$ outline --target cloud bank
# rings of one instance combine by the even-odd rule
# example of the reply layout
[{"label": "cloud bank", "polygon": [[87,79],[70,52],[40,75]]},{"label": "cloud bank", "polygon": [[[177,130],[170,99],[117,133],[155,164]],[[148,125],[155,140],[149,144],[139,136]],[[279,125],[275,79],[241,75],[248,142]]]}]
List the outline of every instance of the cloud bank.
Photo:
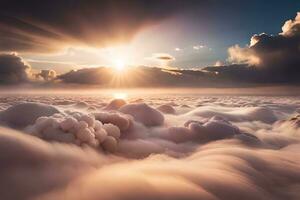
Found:
[{"label": "cloud bank", "polygon": [[[226,65],[219,63],[215,66],[208,66],[198,70],[169,68],[167,64],[176,58],[168,54],[155,54],[151,57],[160,63],[165,68],[148,67],[144,66],[136,67],[127,67],[123,74],[116,74],[111,68],[107,67],[86,68],[72,71],[63,74],[57,75],[55,71],[51,69],[43,70],[37,73],[32,73],[34,79],[43,80],[47,82],[55,80],[64,84],[73,84],[96,85],[104,87],[217,87],[248,86],[269,84],[281,84],[298,85],[300,72],[299,70],[300,62],[299,56],[300,52],[300,31],[299,27],[300,21],[299,12],[295,19],[287,21],[282,28],[283,32],[276,35],[269,35],[264,33],[254,35],[250,41],[250,45],[245,47],[233,46],[228,49],[229,56],[228,61],[233,64]],[[1,81],[4,83],[18,83],[26,81],[29,76],[28,70],[31,68],[23,62],[22,58],[14,54],[1,54],[0,61],[0,66],[3,71]],[[132,7],[138,6],[140,3],[132,3]],[[156,12],[155,5],[149,9],[150,14],[153,8]]]},{"label": "cloud bank", "polygon": [[141,66],[137,67],[130,67],[125,70],[123,74],[116,74],[113,69],[108,67],[88,68],[68,72],[57,77],[57,79],[64,83],[82,84],[89,85],[98,85],[108,87],[157,87],[155,86],[161,87],[165,86],[169,87],[196,86],[206,86],[210,84],[213,84],[213,80],[210,80],[209,74],[201,71],[185,70],[179,70],[167,69],[155,67],[148,67]]},{"label": "cloud bank", "polygon": [[10,85],[20,84],[24,83],[31,84],[43,82],[47,82],[55,79],[56,77],[56,72],[53,70],[42,70],[39,72],[35,72],[28,63],[26,63],[22,57],[21,57],[16,53],[0,53],[0,82],[1,84]]},{"label": "cloud bank", "polygon": [[[299,71],[300,61],[299,57],[300,51],[300,31],[299,27],[300,21],[299,12],[294,20],[288,20],[282,27],[283,32],[276,35],[268,35],[264,33],[255,35],[251,38],[250,45],[243,48],[236,45],[228,49],[229,56],[228,60],[234,64],[226,65],[209,66],[198,70],[192,70],[148,68],[131,69],[127,76],[134,80],[131,86],[136,87],[144,87],[148,84],[154,82],[154,86],[171,87],[169,86],[178,87],[182,86],[197,87],[213,86],[224,87],[229,87],[238,85],[242,86],[272,84],[299,84],[300,69]],[[59,77],[62,82],[80,83],[91,84],[98,83],[103,84],[104,79],[98,78],[98,82],[94,80],[97,78],[94,72],[96,71],[102,75],[107,72],[103,73],[101,68],[97,69],[90,69],[80,70],[76,72],[68,73]],[[156,56],[156,59],[163,61],[170,61],[174,59],[170,56],[166,55]],[[105,81],[106,82],[113,79],[113,74],[109,74],[104,77],[112,76]],[[80,77],[84,73],[85,81]],[[123,86],[129,86],[124,81]]]},{"label": "cloud bank", "polygon": [[[27,96],[25,100],[43,102],[48,104],[13,101],[15,105],[7,105],[4,97],[1,101],[0,121],[3,125],[12,127],[18,119],[12,113],[20,113],[20,108],[25,117],[34,119],[16,130],[0,127],[0,199],[7,199],[103,199],[200,199],[224,200],[235,199],[259,199],[266,200],[299,199],[300,177],[300,158],[298,154],[300,146],[300,119],[297,113],[299,109],[299,98],[291,97],[224,97],[206,97],[184,96],[178,99],[177,104],[171,107],[180,114],[161,114],[165,120],[159,124],[144,124],[144,121],[138,121],[137,115],[149,116],[149,108],[154,115],[160,112],[155,108],[165,104],[171,106],[170,100],[175,97],[158,98],[146,97],[144,104],[126,103],[113,110],[107,110],[107,106],[114,103],[95,97],[75,97],[65,95],[55,98],[44,96]],[[36,106],[36,115],[31,109],[25,110],[29,106]],[[11,123],[7,124],[4,119],[11,119]],[[74,140],[66,140],[71,134]],[[191,108],[183,108],[187,103]],[[19,97],[8,97],[12,100]],[[91,111],[92,106],[98,108]],[[151,106],[146,102],[153,102]],[[202,104],[201,108],[196,106]]]}]

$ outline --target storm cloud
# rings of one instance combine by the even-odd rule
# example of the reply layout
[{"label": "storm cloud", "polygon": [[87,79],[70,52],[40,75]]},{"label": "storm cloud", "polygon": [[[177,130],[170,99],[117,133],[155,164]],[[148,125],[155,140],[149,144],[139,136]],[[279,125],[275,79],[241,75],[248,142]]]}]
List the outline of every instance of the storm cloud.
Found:
[{"label": "storm cloud", "polygon": [[299,68],[300,64],[300,47],[300,13],[298,13],[295,19],[286,21],[282,28],[282,33],[275,35],[269,35],[265,33],[257,34],[252,36],[249,47],[242,48],[236,45],[228,49],[229,55],[229,61],[237,63],[245,63],[249,65],[247,71],[255,71],[256,75],[254,75],[258,80],[270,83],[274,82],[281,83],[292,83],[299,82],[299,78],[300,72]]},{"label": "storm cloud", "polygon": [[23,59],[16,54],[14,53],[10,53],[12,54],[0,54],[0,83],[7,84],[15,84],[25,82],[29,80],[30,74],[30,66],[23,61]]}]

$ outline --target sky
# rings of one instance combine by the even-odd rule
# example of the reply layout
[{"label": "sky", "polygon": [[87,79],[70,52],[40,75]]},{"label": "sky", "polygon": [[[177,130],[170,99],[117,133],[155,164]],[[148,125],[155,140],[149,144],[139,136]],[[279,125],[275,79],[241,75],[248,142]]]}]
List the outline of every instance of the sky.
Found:
[{"label": "sky", "polygon": [[[197,70],[202,69],[217,70],[206,67],[213,66],[227,66],[235,64],[259,65],[258,61],[265,66],[272,65],[264,52],[270,47],[264,47],[262,51],[251,46],[251,39],[257,34],[260,40],[260,34],[265,33],[271,40],[283,36],[283,25],[289,20],[295,20],[294,26],[298,27],[297,13],[300,9],[300,1],[260,1],[256,0],[248,1],[225,0],[221,1],[212,0],[200,1],[191,0],[185,1],[170,0],[156,1],[83,1],[77,0],[55,1],[47,1],[43,2],[31,0],[25,2],[11,1],[4,0],[0,10],[0,52],[16,55],[29,66],[32,71],[38,74],[40,70],[53,70],[57,74],[67,73],[71,70],[78,70],[103,66],[115,68],[140,66],[161,67],[170,69]],[[297,54],[300,49],[296,49],[294,57],[288,52],[285,61],[279,60],[292,66],[298,65]],[[298,31],[291,40],[288,46],[292,52],[292,41],[299,42]],[[279,46],[267,55],[275,55],[284,46]],[[290,40],[289,36],[282,40]],[[283,41],[280,45],[286,45]],[[283,55],[287,52],[278,54]]]}]

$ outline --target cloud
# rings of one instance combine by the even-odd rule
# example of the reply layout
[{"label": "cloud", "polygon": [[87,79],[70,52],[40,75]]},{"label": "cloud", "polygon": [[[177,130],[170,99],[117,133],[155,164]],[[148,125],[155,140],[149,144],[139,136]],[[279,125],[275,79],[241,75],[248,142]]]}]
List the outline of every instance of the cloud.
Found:
[{"label": "cloud", "polygon": [[58,76],[57,78],[64,83],[83,84],[97,85],[109,87],[153,87],[158,86],[175,87],[190,86],[194,87],[201,86],[206,86],[212,84],[214,84],[207,72],[199,71],[187,70],[167,69],[152,67],[145,67],[142,66],[138,67],[131,67],[126,69],[122,75],[123,79],[119,79],[117,83],[115,81],[117,77],[112,68],[107,67],[89,68],[81,69],[76,71],[72,71]]},{"label": "cloud", "polygon": [[88,84],[99,84],[103,85],[108,84],[112,79],[111,69],[104,67],[100,67],[98,68],[86,68],[77,70],[73,70],[64,74],[58,76],[58,80],[59,79],[66,83]]},{"label": "cloud", "polygon": [[144,103],[136,103],[134,104],[130,104],[122,106],[119,110],[123,113],[132,115],[133,116],[135,120],[140,122],[146,126],[158,126],[163,124],[164,120],[164,116],[157,110],[151,107]]},{"label": "cloud", "polygon": [[103,1],[86,1],[82,0],[76,1],[47,1],[39,2],[32,0],[21,2],[13,0],[3,2],[0,11],[0,50],[5,51],[11,51],[26,52],[31,51],[43,52],[56,51],[71,45],[101,47],[126,42],[132,38],[136,32],[145,26],[159,21],[173,14],[178,6],[179,2],[159,1],[153,1],[150,7],[147,1],[111,1],[107,0]]},{"label": "cloud", "polygon": [[111,88],[118,87],[191,87],[238,87],[236,86],[243,87],[251,85],[262,85],[272,83],[272,80],[267,79],[266,76],[268,76],[267,72],[257,70],[257,69],[246,64],[235,64],[237,65],[214,66],[206,67],[201,70],[168,69],[152,67],[131,67],[126,69],[122,75],[122,79],[117,77],[112,68],[107,67],[89,68],[82,69],[75,71],[71,71],[67,73],[59,75],[57,78],[60,82],[67,84],[97,85],[103,87],[107,87]]},{"label": "cloud", "polygon": [[0,54],[0,83],[11,84],[13,84],[25,82],[29,80],[30,74],[30,66],[23,61],[23,59],[16,54],[14,53],[10,53],[12,54]]},{"label": "cloud", "polygon": [[279,34],[275,35],[270,35],[263,33],[254,35],[251,39],[250,46],[243,48],[236,45],[228,49],[229,55],[229,60],[233,62],[240,63],[246,63],[255,67],[258,73],[262,74],[266,82],[299,82],[300,71],[298,66],[300,65],[300,56],[299,58],[300,50],[300,31],[299,27],[300,21],[300,13],[298,13],[295,19],[287,21],[282,28],[283,32]]},{"label": "cloud", "polygon": [[[58,199],[107,199],[111,200],[124,199],[203,199],[207,200],[258,199],[280,200],[285,199],[299,199],[300,167],[300,158],[298,154],[300,147],[300,117],[293,114],[298,107],[299,98],[291,97],[225,96],[176,95],[176,108],[179,114],[183,105],[189,104],[188,113],[172,115],[162,114],[165,120],[163,124],[153,127],[144,126],[134,113],[124,114],[119,112],[117,107],[114,111],[106,111],[106,101],[98,96],[72,96],[68,94],[54,98],[47,96],[26,96],[27,101],[45,102],[49,105],[38,103],[19,103],[20,97],[9,97],[15,105],[7,105],[7,108],[0,107],[2,112],[13,111],[19,114],[12,117],[16,121],[20,116],[34,118],[25,129],[19,126],[18,131],[0,127],[0,199],[39,199],[43,200]],[[150,96],[145,98],[145,106],[137,107],[136,103],[127,103],[135,113],[139,110],[141,117],[149,115],[148,103],[159,106],[171,102],[172,96],[154,98]],[[97,106],[98,110],[94,113],[87,110],[91,106]],[[5,104],[7,98],[0,98],[1,105]],[[78,139],[70,143],[70,135]],[[83,106],[80,109],[76,103],[80,101]],[[41,114],[34,116],[32,109]],[[90,143],[95,139],[100,143]],[[53,109],[61,111],[51,113]],[[150,115],[155,115],[151,109]]]},{"label": "cloud", "polygon": [[214,66],[219,67],[220,66],[224,66],[223,62],[221,61],[216,61],[214,65]]},{"label": "cloud", "polygon": [[156,53],[155,55],[154,53],[152,57],[157,60],[166,62],[175,60],[175,58],[171,55],[164,53]]},{"label": "cloud", "polygon": [[47,70],[42,70],[38,73],[34,72],[29,64],[23,60],[23,58],[17,55],[19,54],[15,53],[3,53],[1,54],[0,55],[0,83],[13,85],[14,84],[19,84],[23,83],[32,84],[44,82],[44,81],[47,82],[55,79],[57,75],[55,71],[51,69]]},{"label": "cloud", "polygon": [[271,123],[276,122],[277,118],[273,111],[267,108],[261,107],[252,107],[234,108],[230,107],[226,108],[215,108],[208,106],[201,106],[190,113],[188,114],[195,115],[205,117],[209,117],[218,116],[223,117],[228,120],[233,121],[261,121],[267,123]]},{"label": "cloud", "polygon": [[[46,143],[39,139],[25,134],[1,127],[0,132],[1,143],[0,145],[1,157],[0,161],[1,165],[0,173],[1,179],[0,183],[1,199],[31,199],[53,189],[62,187],[69,182],[75,177],[90,171],[94,167],[99,166],[105,163],[106,158],[99,156],[95,152],[61,144],[54,144]],[[16,173],[11,173],[15,170]]]},{"label": "cloud", "polygon": [[42,116],[50,116],[54,114],[59,112],[55,107],[37,103],[21,103],[14,106],[9,107],[8,109],[0,112],[0,119],[1,123],[4,123],[9,126],[15,128],[23,128],[29,125],[34,123],[36,119]]},{"label": "cloud", "polygon": [[197,45],[193,46],[194,51],[195,50],[199,50],[205,48],[207,46],[201,45]]},{"label": "cloud", "polygon": [[[300,71],[298,66],[300,66],[300,27],[300,14],[299,12],[294,20],[288,20],[282,28],[283,32],[276,35],[268,35],[264,33],[253,35],[250,41],[250,45],[243,48],[236,45],[228,49],[229,56],[227,60],[233,64],[225,65],[218,61],[215,66],[211,66],[205,67],[200,70],[167,69],[149,68],[143,67],[130,69],[128,75],[133,80],[130,85],[131,87],[144,87],[152,85],[152,87],[160,86],[165,87],[171,86],[174,87],[182,87],[186,86],[193,87],[224,87],[257,85],[272,84],[300,84]],[[64,82],[77,83],[89,83],[105,85],[111,80],[113,75],[103,68],[96,69],[85,69],[67,73],[58,78]],[[160,61],[167,67],[167,63],[175,59],[174,57],[168,54],[154,54],[153,58]],[[194,46],[195,51],[205,47],[202,45]],[[125,82],[121,84],[126,88],[129,84]],[[103,76],[104,72],[108,75]]]},{"label": "cloud", "polygon": [[156,108],[158,109],[158,110],[164,113],[169,114],[175,114],[176,112],[176,111],[171,105],[165,104],[166,105],[162,105]]},{"label": "cloud", "polygon": [[[288,20],[282,28],[283,32],[276,35],[268,35],[264,33],[255,35],[251,38],[250,45],[243,48],[237,45],[233,46],[228,49],[229,55],[228,61],[234,64],[227,65],[217,61],[216,66],[210,66],[197,70],[172,69],[168,68],[166,69],[151,67],[131,67],[126,69],[122,75],[121,79],[108,67],[86,68],[78,70],[74,70],[58,76],[55,78],[63,83],[83,84],[92,85],[99,85],[103,87],[199,87],[217,87],[248,86],[270,84],[299,84],[299,78],[300,72],[298,66],[300,66],[300,61],[299,57],[300,49],[299,17],[299,13],[294,20]],[[17,66],[8,69],[14,69],[12,73],[5,71],[3,74],[2,82],[21,82],[29,78],[30,73],[28,73],[29,66],[24,63],[21,58],[14,54],[3,54],[2,58],[7,57],[11,60],[16,59],[9,64],[13,64]],[[162,67],[168,66],[168,63],[176,59],[172,55],[166,54],[153,54],[151,59],[158,61]],[[45,80],[50,80],[55,77],[55,73],[50,68],[37,75]]]},{"label": "cloud", "polygon": [[41,77],[43,80],[48,81],[55,79],[57,75],[56,71],[55,71],[51,69],[49,70],[41,70],[40,73],[36,74],[37,77]]},{"label": "cloud", "polygon": [[300,17],[300,12],[298,12],[294,20],[290,20],[286,21],[282,28],[282,32],[281,34],[285,36],[289,37],[297,35],[299,35]]}]

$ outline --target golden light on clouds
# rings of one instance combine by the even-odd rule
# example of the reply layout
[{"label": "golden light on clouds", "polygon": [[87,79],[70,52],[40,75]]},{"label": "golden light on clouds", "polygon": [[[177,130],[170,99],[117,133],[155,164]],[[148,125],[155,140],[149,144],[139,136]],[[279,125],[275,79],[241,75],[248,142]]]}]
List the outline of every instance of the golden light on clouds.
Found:
[{"label": "golden light on clouds", "polygon": [[128,98],[128,94],[123,92],[115,92],[117,93],[113,93],[113,98],[116,99],[121,99],[126,100]]}]

